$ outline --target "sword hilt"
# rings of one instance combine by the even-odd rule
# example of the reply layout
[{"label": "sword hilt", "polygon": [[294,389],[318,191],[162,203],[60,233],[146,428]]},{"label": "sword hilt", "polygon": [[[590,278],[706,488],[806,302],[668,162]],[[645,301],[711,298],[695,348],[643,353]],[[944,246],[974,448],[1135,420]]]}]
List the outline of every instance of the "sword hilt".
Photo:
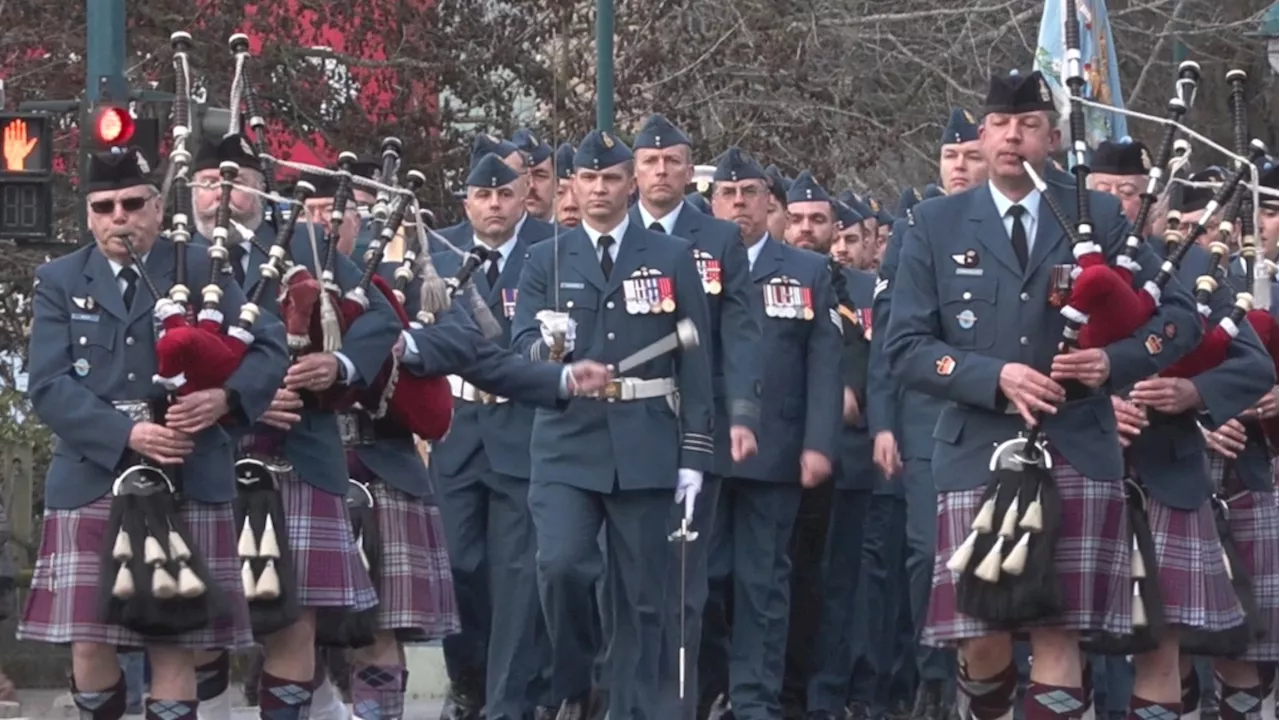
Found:
[{"label": "sword hilt", "polygon": [[681,519],[681,526],[667,537],[669,542],[682,542],[686,543],[695,541],[699,538],[699,533],[691,529],[689,518]]}]

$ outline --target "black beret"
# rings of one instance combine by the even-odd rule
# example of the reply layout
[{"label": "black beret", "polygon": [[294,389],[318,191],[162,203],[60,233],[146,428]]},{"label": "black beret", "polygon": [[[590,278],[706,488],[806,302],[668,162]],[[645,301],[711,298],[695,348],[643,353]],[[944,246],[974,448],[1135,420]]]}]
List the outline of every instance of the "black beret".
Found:
[{"label": "black beret", "polygon": [[1146,175],[1152,164],[1151,157],[1145,145],[1139,141],[1125,138],[1118,142],[1102,141],[1094,152],[1088,166],[1092,172],[1115,175]]},{"label": "black beret", "polygon": [[95,153],[91,155],[84,189],[85,193],[117,190],[146,185],[156,186],[150,166],[140,149],[133,147],[126,149],[117,148],[106,152]]},{"label": "black beret", "polygon": [[1014,71],[1006,75],[992,75],[984,109],[985,113],[1019,114],[1042,111],[1056,111],[1051,89],[1043,75],[1038,70],[1026,75]]},{"label": "black beret", "polygon": [[225,136],[213,143],[204,142],[198,151],[193,163],[193,172],[210,169],[218,169],[222,162],[235,162],[242,170],[249,169],[262,172],[262,165],[250,142],[243,134],[233,133]]}]

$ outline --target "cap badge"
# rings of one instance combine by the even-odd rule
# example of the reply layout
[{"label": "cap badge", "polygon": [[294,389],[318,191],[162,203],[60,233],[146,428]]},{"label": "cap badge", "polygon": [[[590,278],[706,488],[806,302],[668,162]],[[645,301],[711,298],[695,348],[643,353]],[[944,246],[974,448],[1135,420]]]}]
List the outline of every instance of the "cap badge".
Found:
[{"label": "cap badge", "polygon": [[252,148],[247,139],[242,136],[240,139],[240,147],[243,152],[247,155],[253,156],[254,152]]},{"label": "cap badge", "polygon": [[144,174],[149,174],[151,171],[149,164],[144,155],[140,151],[135,151],[135,162],[140,172]]},{"label": "cap badge", "polygon": [[976,124],[976,120],[972,114],[967,110],[962,110],[963,114],[967,122],[971,124]]},{"label": "cap badge", "polygon": [[614,146],[614,141],[610,135],[606,132],[601,132],[601,138],[602,144],[608,149],[612,149]]},{"label": "cap badge", "polygon": [[1039,80],[1039,87],[1040,99],[1044,102],[1050,102],[1052,99],[1051,91],[1046,81],[1042,76]]}]

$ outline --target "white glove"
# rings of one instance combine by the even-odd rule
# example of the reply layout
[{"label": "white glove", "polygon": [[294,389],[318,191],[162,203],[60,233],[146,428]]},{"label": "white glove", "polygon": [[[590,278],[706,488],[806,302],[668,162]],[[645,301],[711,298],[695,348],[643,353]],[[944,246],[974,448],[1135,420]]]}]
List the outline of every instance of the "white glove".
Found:
[{"label": "white glove", "polygon": [[692,523],[696,499],[702,488],[703,482],[703,475],[702,471],[680,468],[678,472],[677,487],[675,495],[675,503],[684,503],[685,520]]},{"label": "white glove", "polygon": [[576,322],[567,313],[550,310],[542,310],[537,313],[536,318],[540,323],[540,331],[542,339],[549,349],[554,347],[557,340],[556,336],[560,335],[563,339],[565,354],[570,353],[574,350],[576,335]]}]

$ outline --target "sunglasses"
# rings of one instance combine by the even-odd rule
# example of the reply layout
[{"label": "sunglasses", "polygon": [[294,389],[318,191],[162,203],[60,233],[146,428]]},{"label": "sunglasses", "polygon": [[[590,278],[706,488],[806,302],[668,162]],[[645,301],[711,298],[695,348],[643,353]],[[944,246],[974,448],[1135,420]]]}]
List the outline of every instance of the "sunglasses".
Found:
[{"label": "sunglasses", "polygon": [[[150,198],[138,197],[132,197],[119,200],[119,204],[122,210],[128,213],[136,212],[142,209]],[[100,200],[89,203],[90,208],[95,214],[104,215],[112,214],[114,212],[117,202],[116,200]]]}]

